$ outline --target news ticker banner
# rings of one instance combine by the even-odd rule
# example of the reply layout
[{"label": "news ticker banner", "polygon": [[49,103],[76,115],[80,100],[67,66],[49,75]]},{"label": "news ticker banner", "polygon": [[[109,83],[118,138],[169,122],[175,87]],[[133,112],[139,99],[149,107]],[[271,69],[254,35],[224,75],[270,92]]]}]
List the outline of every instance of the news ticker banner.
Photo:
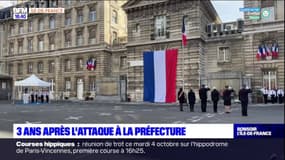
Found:
[{"label": "news ticker banner", "polygon": [[39,139],[43,139],[47,138],[52,139],[123,139],[227,139],[250,138],[284,138],[284,124],[13,124],[13,138],[20,138],[24,139],[28,138]]}]

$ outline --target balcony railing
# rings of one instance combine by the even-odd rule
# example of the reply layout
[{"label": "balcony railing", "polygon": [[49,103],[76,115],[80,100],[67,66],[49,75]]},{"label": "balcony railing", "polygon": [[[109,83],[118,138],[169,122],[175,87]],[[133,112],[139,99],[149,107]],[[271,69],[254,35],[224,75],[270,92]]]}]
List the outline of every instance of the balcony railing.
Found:
[{"label": "balcony railing", "polygon": [[66,43],[65,41],[65,47],[71,47],[71,41],[67,41]]}]

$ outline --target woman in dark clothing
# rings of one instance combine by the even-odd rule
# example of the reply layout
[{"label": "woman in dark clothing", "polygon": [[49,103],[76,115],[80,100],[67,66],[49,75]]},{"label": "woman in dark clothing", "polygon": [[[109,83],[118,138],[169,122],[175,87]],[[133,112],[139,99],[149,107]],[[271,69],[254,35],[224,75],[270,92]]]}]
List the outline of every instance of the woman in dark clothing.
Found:
[{"label": "woman in dark clothing", "polygon": [[223,97],[225,109],[225,113],[230,113],[231,111],[231,95],[233,91],[232,89],[229,89],[229,86],[225,86],[225,89],[223,93]]},{"label": "woman in dark clothing", "polygon": [[195,94],[191,88],[190,91],[188,93],[188,103],[189,101],[190,112],[194,112],[194,107],[196,99]]},{"label": "woman in dark clothing", "polygon": [[180,88],[178,93],[178,97],[177,95],[180,106],[180,111],[183,111],[183,103],[187,102],[186,101],[185,94],[182,88]]}]

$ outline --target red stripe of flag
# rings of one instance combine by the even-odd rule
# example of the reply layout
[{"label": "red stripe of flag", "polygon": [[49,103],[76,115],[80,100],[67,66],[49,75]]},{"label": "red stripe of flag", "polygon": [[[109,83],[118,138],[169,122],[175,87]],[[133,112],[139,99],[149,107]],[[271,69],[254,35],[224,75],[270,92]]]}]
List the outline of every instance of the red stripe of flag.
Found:
[{"label": "red stripe of flag", "polygon": [[166,70],[166,96],[165,100],[167,104],[168,103],[176,102],[176,84],[177,60],[178,50],[176,49],[169,49],[171,50],[166,50],[166,56],[165,60]]}]

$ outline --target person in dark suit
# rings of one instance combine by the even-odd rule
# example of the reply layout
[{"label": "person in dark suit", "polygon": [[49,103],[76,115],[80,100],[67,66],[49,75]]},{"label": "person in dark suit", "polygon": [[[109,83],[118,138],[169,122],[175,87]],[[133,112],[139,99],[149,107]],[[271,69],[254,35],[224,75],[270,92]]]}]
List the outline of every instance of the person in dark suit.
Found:
[{"label": "person in dark suit", "polygon": [[216,90],[216,87],[213,87],[213,91],[211,93],[211,98],[213,102],[213,110],[216,114],[217,112],[217,106],[219,99],[220,95],[219,91]]},{"label": "person in dark suit", "polygon": [[34,91],[32,89],[31,94],[31,103],[34,103]]},{"label": "person in dark suit", "polygon": [[46,103],[49,103],[49,91],[46,91],[46,96],[45,94],[46,98]]},{"label": "person in dark suit", "polygon": [[202,85],[202,86],[199,91],[199,95],[201,102],[201,108],[202,112],[206,112],[207,104],[207,93],[210,89],[206,87],[204,86],[206,85]]},{"label": "person in dark suit", "polygon": [[38,103],[39,92],[37,90],[35,93],[35,102]]},{"label": "person in dark suit", "polygon": [[231,111],[231,95],[233,91],[234,93],[233,89],[232,89],[227,85],[226,84],[225,89],[223,92],[223,97],[225,109],[225,113],[230,113]]},{"label": "person in dark suit", "polygon": [[190,112],[194,112],[194,107],[196,99],[195,94],[191,88],[190,91],[188,93],[188,103],[189,101]]},{"label": "person in dark suit", "polygon": [[44,94],[42,90],[40,93],[41,104],[42,103],[44,103]]},{"label": "person in dark suit", "polygon": [[178,93],[178,97],[177,95],[180,107],[180,111],[183,111],[183,103],[185,103],[186,102],[185,93],[182,88],[180,88]]},{"label": "person in dark suit", "polygon": [[247,112],[248,104],[248,94],[252,92],[253,91],[244,85],[243,86],[241,90],[240,88],[239,95],[239,99],[241,103],[242,111],[242,116],[248,116]]}]

